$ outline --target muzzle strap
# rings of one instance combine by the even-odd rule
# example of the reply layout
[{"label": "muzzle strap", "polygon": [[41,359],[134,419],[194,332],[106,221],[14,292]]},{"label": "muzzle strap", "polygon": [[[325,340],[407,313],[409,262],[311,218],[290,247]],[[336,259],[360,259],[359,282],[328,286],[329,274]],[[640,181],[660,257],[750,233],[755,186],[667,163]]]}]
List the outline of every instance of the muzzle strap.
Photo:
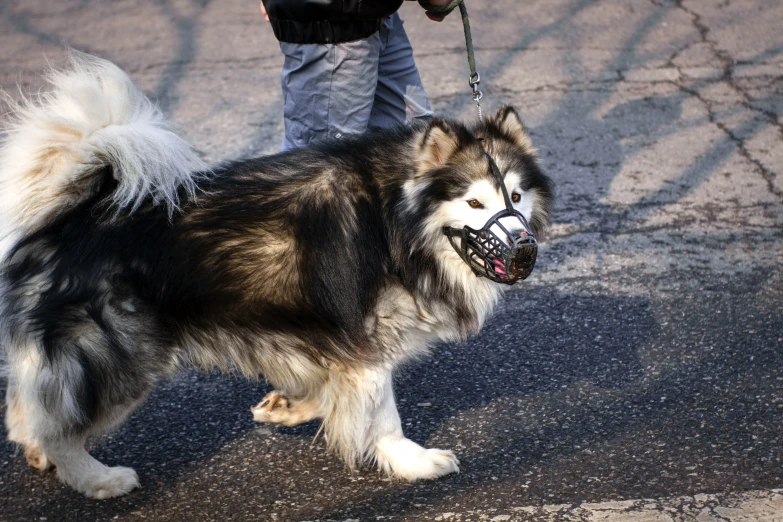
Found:
[{"label": "muzzle strap", "polygon": [[484,152],[490,163],[491,170],[497,181],[501,189],[502,194],[504,198],[505,203],[507,210],[511,212],[515,212],[513,207],[512,202],[507,191],[502,174],[496,163],[492,157],[486,152]]}]

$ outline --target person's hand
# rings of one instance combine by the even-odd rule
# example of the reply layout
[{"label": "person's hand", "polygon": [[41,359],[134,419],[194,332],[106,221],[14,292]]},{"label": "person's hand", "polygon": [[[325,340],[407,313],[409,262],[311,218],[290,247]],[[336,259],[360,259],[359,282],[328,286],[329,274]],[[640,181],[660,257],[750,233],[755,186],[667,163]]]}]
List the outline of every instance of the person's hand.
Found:
[{"label": "person's hand", "polygon": [[[426,16],[430,19],[434,21],[439,22],[444,21],[445,17],[435,15],[429,11],[425,11]],[[443,5],[448,4],[451,0],[427,0],[430,4],[435,5]],[[418,1],[416,0],[406,0],[409,1]]]},{"label": "person's hand", "polygon": [[270,22],[270,20],[265,8],[265,7],[262,0],[260,3],[260,8],[267,22]]}]

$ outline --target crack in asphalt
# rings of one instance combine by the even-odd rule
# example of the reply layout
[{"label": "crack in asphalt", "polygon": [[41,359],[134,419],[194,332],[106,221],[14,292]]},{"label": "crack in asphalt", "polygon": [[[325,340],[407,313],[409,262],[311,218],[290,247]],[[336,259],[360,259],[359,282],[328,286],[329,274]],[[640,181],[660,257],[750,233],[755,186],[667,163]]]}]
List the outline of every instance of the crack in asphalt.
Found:
[{"label": "crack in asphalt", "polygon": [[[187,375],[161,389],[120,434],[101,440],[91,449],[108,461],[135,465],[145,480],[145,489],[97,507],[65,490],[51,475],[43,479],[30,473],[21,457],[6,458],[0,484],[0,517],[70,516],[74,519],[137,518],[168,520],[199,514],[204,519],[344,520],[348,519],[433,520],[441,510],[463,510],[450,521],[465,520],[537,520],[626,520],[643,516],[724,518],[757,492],[670,498],[671,494],[771,488],[781,485],[778,425],[783,406],[780,367],[780,245],[780,203],[773,183],[781,178],[753,136],[783,137],[783,127],[768,90],[779,91],[782,48],[771,47],[741,62],[719,48],[724,34],[704,5],[672,0],[648,0],[636,29],[617,47],[581,46],[579,38],[567,39],[585,6],[617,8],[618,3],[582,2],[525,34],[509,33],[509,47],[483,47],[489,91],[521,105],[542,119],[531,131],[562,188],[556,235],[544,244],[539,280],[505,298],[506,313],[499,314],[480,337],[455,350],[443,345],[428,371],[401,375],[400,411],[413,438],[451,445],[466,456],[463,473],[438,482],[410,485],[381,481],[370,472],[347,478],[336,460],[307,446],[316,428],[261,430],[236,411],[269,390],[226,379]],[[202,35],[208,16],[197,5],[169,4],[170,62],[150,55],[134,61],[135,70],[177,108],[178,117],[192,117],[189,83],[209,89],[208,71],[271,70],[271,43],[257,57],[177,52],[177,45],[205,47],[213,42]],[[243,106],[244,90],[229,102],[195,99],[226,114],[208,122],[217,149],[253,127],[241,150],[247,151],[276,136],[277,98]],[[562,71],[547,61],[565,52],[569,75],[561,83],[543,75],[531,79],[545,84],[506,82],[505,70],[516,66],[519,54],[557,79]],[[727,185],[721,173],[723,168],[753,179],[752,197],[712,199],[710,191]],[[454,113],[468,105],[463,89],[447,78],[437,85],[443,95],[430,97]],[[51,26],[27,10],[25,41],[46,49],[54,42],[33,32]],[[677,30],[664,47],[643,48],[648,38],[660,39],[664,12],[676,15]],[[660,144],[671,137],[678,148],[675,161],[663,166],[654,155],[668,154]],[[415,54],[433,61],[464,54],[463,47]],[[137,41],[120,51],[88,39],[119,56],[139,56]],[[411,405],[434,395],[444,403],[419,412]],[[746,439],[758,436],[765,447],[748,457]],[[34,60],[9,55],[0,75],[15,61],[28,68]],[[583,502],[629,498],[616,507]],[[543,39],[569,41],[569,45],[529,45]],[[600,56],[575,57],[577,49],[599,51]],[[238,124],[232,118],[252,111],[253,117]],[[641,151],[653,153],[636,164],[632,158]],[[660,403],[660,394],[678,400],[678,404]],[[642,183],[652,175],[661,186]],[[600,22],[604,10],[589,14]]]},{"label": "crack in asphalt", "polygon": [[[735,61],[726,51],[719,49],[717,43],[709,39],[710,28],[702,20],[701,15],[683,5],[683,0],[677,0],[676,5],[690,16],[694,27],[698,30],[702,43],[706,44],[723,66],[722,76],[716,82],[724,82],[744,98],[742,106],[754,113],[762,114],[773,126],[777,127],[783,142],[783,127],[778,116],[754,106],[752,102],[756,101],[739,85],[734,76]],[[677,86],[703,103],[708,112],[710,120],[736,145],[740,155],[756,167],[757,172],[765,179],[768,191],[783,200],[783,190],[776,188],[774,182],[777,177],[775,173],[766,168],[763,163],[750,152],[745,142],[745,138],[741,137],[727,125],[719,120],[716,114],[711,101],[702,96],[698,89],[679,82],[673,82]],[[679,67],[675,66],[682,75],[682,72]],[[759,129],[750,129],[757,132]]]}]

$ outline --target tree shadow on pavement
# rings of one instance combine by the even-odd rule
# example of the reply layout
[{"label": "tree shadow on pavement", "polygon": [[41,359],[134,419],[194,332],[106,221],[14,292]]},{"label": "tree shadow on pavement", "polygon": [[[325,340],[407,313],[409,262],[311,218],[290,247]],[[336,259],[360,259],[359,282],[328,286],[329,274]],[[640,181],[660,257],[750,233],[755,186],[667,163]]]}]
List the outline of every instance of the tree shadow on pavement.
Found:
[{"label": "tree shadow on pavement", "polygon": [[[576,381],[588,382],[595,386],[610,389],[620,388],[640,378],[642,369],[636,355],[637,347],[655,335],[656,326],[647,298],[603,295],[568,295],[557,292],[522,288],[508,293],[492,318],[479,334],[464,343],[439,346],[423,364],[428,368],[426,382],[418,372],[404,372],[396,384],[401,403],[406,405],[407,414],[425,415],[440,425],[445,419],[459,412],[481,407],[500,396],[524,396],[558,390]],[[426,440],[431,434],[425,426],[417,428],[418,435]],[[418,403],[433,403],[436,407],[423,409],[413,407]],[[418,390],[418,395],[411,396],[411,390]]]},{"label": "tree shadow on pavement", "polygon": [[[710,475],[691,479],[692,490],[761,486],[775,474],[769,467],[779,455],[767,455],[755,485],[742,471],[760,463],[745,456],[754,436],[772,441],[782,418],[776,406],[766,408],[754,398],[780,393],[781,353],[756,345],[747,331],[774,339],[782,323],[779,316],[765,318],[751,295],[765,283],[764,278],[748,283],[752,293],[734,303],[716,303],[711,293],[701,302],[676,303],[676,313],[695,313],[696,319],[683,322],[682,331],[660,324],[658,317],[675,317],[647,297],[568,294],[546,286],[511,292],[481,334],[463,344],[438,346],[426,363],[405,369],[395,383],[406,436],[429,445],[455,446],[462,460],[462,474],[413,486],[393,483],[378,492],[360,489],[354,499],[336,500],[326,513],[302,513],[302,517],[338,518],[350,513],[370,515],[386,510],[415,516],[415,502],[442,502],[451,497],[490,494],[493,488],[515,494],[521,502],[582,500],[572,485],[588,483],[598,498],[637,494],[639,483],[648,485],[643,494],[672,493],[671,481],[695,472]],[[99,504],[83,499],[78,517],[62,512],[60,506],[78,494],[58,484],[52,475],[36,475],[7,444],[0,449],[5,468],[2,501],[27,517],[61,513],[63,518],[106,518],[131,512],[174,489],[178,481],[253,428],[248,410],[268,389],[240,379],[187,372],[162,386],[116,434],[95,440],[91,453],[108,464],[132,466],[140,472],[145,488],[127,497]],[[647,96],[616,105],[600,118],[595,115],[616,91],[567,93],[532,134],[566,197],[558,203],[560,216],[595,216],[598,231],[610,232],[632,225],[624,213],[600,202],[628,157],[651,142],[705,121],[680,122],[683,101],[707,83],[693,80],[673,94]],[[682,171],[672,184],[643,197],[634,208],[635,220],[677,200],[704,181],[738,148],[733,136],[751,136],[767,124],[762,118],[739,123]],[[157,91],[165,107],[176,107],[176,88],[194,57],[194,21],[177,25],[183,48],[162,76]],[[648,58],[634,55],[638,44],[675,4],[670,2],[644,20],[605,71],[623,70]],[[556,22],[521,36],[516,52],[553,33],[568,34],[570,20],[595,2],[580,2]],[[610,448],[635,441],[653,452],[637,461],[615,462]],[[309,439],[317,432],[316,424],[277,431],[283,440]],[[509,64],[514,53],[507,53],[488,66],[488,82]],[[654,366],[683,353],[692,358],[655,374]],[[694,345],[669,352],[686,333]],[[755,311],[756,317],[737,329],[737,319]],[[733,309],[733,318],[713,314],[720,307]],[[779,47],[760,52],[759,59],[780,54]],[[570,70],[575,80],[583,71],[575,62]],[[37,35],[42,41],[58,43],[55,35]],[[563,158],[578,158],[569,166],[557,164]],[[309,459],[300,458],[298,465],[307,470]],[[311,487],[300,473],[300,488]],[[683,417],[684,409],[700,413]],[[733,465],[720,474],[724,462]],[[697,433],[702,439],[686,442]]]},{"label": "tree shadow on pavement", "polygon": [[[398,382],[403,417],[410,420],[406,435],[429,446],[455,447],[461,460],[461,474],[429,482],[398,486],[347,501],[318,516],[320,520],[382,515],[391,520],[432,520],[437,513],[463,510],[457,505],[486,508],[553,504],[761,489],[780,486],[782,473],[779,429],[783,410],[774,404],[783,391],[783,352],[777,348],[783,312],[769,307],[769,299],[777,299],[783,285],[767,293],[765,277],[752,277],[729,282],[736,296],[682,296],[672,302],[652,304],[641,298],[588,298],[564,295],[545,289],[532,295],[532,318],[544,324],[540,335],[527,336],[523,327],[510,336],[514,344],[480,336],[461,347],[442,346],[436,355],[439,364],[413,369]],[[501,332],[507,318],[501,313],[487,330]],[[655,317],[670,318],[681,315],[681,324],[660,324]],[[555,324],[559,314],[579,319]],[[433,405],[424,409],[414,405],[427,398]]]},{"label": "tree shadow on pavement", "polygon": [[[647,301],[642,298],[562,295],[551,290],[511,291],[482,333],[464,343],[439,346],[425,364],[404,370],[395,384],[405,435],[421,443],[440,436],[435,433],[458,414],[470,415],[492,403],[556,392],[576,382],[588,382],[600,388],[618,389],[638,379],[643,371],[634,351],[654,334],[656,326]],[[121,465],[135,468],[143,481],[143,489],[127,496],[97,505],[88,498],[79,503],[79,517],[88,518],[99,513],[106,518],[135,510],[172,489],[195,468],[203,467],[215,454],[254,427],[248,408],[257,402],[267,388],[262,384],[255,385],[240,378],[185,372],[171,382],[164,382],[147,403],[112,435],[92,440],[91,454],[108,465]],[[11,461],[14,470],[8,474],[21,476],[15,488],[5,490],[9,500],[24,504],[27,489],[42,491],[43,499],[38,495],[27,513],[55,513],[64,500],[71,502],[80,495],[59,484],[52,473],[42,476],[27,467],[21,455],[9,456],[6,444],[1,459]],[[315,422],[300,427],[275,429],[284,445],[300,444],[310,440],[318,430]],[[476,448],[463,448],[462,456],[471,468],[483,469],[481,452],[476,456]],[[294,465],[308,469],[310,458],[294,460]],[[308,457],[322,455],[323,445],[319,444]],[[333,471],[343,479],[348,470],[338,468]],[[266,478],[271,484],[279,480],[273,475]],[[529,328],[519,328],[520,317]],[[417,407],[422,403],[431,403],[432,407]],[[365,468],[361,473],[375,474]]]}]

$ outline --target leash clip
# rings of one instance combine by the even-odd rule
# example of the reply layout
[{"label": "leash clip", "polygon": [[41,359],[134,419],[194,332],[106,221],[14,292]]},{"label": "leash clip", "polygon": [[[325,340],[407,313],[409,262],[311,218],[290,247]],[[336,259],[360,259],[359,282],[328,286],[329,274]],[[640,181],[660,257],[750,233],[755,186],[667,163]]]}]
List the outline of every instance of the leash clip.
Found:
[{"label": "leash clip", "polygon": [[480,101],[483,96],[482,91],[478,88],[480,81],[480,76],[478,72],[476,72],[469,77],[469,84],[472,90],[472,97],[477,107],[479,119],[482,119],[482,112],[480,104]]},{"label": "leash clip", "polygon": [[479,90],[478,86],[480,82],[480,76],[478,72],[476,72],[469,77],[469,84],[472,88],[473,94],[472,94],[474,101],[478,102],[483,96],[482,90]]}]

